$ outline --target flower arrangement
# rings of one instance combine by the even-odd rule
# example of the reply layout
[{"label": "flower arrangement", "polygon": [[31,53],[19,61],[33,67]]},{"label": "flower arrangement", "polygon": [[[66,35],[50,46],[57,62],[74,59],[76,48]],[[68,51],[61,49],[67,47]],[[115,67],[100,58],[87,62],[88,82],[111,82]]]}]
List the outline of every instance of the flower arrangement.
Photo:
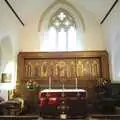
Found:
[{"label": "flower arrangement", "polygon": [[38,85],[36,81],[28,80],[26,84],[26,88],[31,89],[35,89],[39,86]]},{"label": "flower arrangement", "polygon": [[110,81],[105,79],[101,77],[97,79],[97,82],[96,87],[107,87],[109,85]]},{"label": "flower arrangement", "polygon": [[96,88],[96,90],[97,94],[102,95],[108,96],[110,93],[110,87],[111,89],[110,84],[110,80],[107,80],[101,77],[97,79]]}]

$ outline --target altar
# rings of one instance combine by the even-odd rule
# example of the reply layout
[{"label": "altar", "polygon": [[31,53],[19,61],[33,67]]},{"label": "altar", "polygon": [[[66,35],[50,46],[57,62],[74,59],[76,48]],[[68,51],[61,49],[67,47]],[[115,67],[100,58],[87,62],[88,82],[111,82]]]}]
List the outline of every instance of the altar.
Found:
[{"label": "altar", "polygon": [[82,89],[46,89],[39,92],[39,100],[40,112],[40,116],[44,118],[50,117],[61,118],[59,119],[73,118],[82,117],[80,116],[85,117],[87,114],[87,91]]}]

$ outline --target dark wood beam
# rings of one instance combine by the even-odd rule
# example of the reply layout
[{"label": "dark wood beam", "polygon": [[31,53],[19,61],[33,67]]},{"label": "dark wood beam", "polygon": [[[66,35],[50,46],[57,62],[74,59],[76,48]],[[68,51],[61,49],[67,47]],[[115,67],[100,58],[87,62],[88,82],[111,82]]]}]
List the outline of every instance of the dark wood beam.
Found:
[{"label": "dark wood beam", "polygon": [[9,0],[4,0],[5,2],[13,13],[16,17],[18,20],[22,25],[23,27],[25,25],[21,19],[16,12],[8,1]]},{"label": "dark wood beam", "polygon": [[105,16],[100,23],[101,25],[103,23],[111,12],[113,8],[114,8],[118,1],[119,0],[116,0],[113,4],[108,11]]}]

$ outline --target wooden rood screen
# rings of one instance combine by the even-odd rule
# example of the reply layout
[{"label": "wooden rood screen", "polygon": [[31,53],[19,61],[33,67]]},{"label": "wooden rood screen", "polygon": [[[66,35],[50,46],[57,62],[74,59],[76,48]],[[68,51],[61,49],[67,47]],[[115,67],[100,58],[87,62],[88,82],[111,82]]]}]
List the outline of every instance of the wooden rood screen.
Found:
[{"label": "wooden rood screen", "polygon": [[[28,95],[28,89],[30,85],[34,88],[39,86],[39,89],[48,88],[48,87],[57,88],[62,88],[62,84],[64,83],[64,87],[67,88],[75,88],[75,87],[77,83],[78,88],[83,88],[88,90],[88,89],[93,87],[97,79],[100,77],[107,79],[109,79],[109,71],[108,60],[108,56],[106,51],[83,51],[81,52],[48,52],[50,53],[44,52],[20,52],[18,56],[18,77],[16,91],[20,91],[19,92],[24,98],[28,98],[25,96]],[[50,84],[51,86],[48,85]]]}]

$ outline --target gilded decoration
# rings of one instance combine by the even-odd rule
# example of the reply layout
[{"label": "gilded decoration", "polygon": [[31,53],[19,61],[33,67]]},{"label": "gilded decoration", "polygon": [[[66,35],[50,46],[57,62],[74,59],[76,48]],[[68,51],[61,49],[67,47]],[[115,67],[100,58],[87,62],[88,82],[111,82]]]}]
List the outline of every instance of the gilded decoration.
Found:
[{"label": "gilded decoration", "polygon": [[78,59],[77,63],[76,67],[77,66],[76,70],[77,68],[76,72],[77,70],[77,76],[80,77],[88,76],[89,77],[96,77],[100,75],[100,69],[99,71],[100,66],[99,59],[88,59],[90,60],[86,59]]},{"label": "gilded decoration", "polygon": [[92,100],[95,94],[95,93],[94,89],[96,85],[96,81],[102,78],[106,80],[110,80],[109,75],[109,68],[108,55],[106,51],[73,51],[71,52],[20,52],[18,56],[17,79],[16,88],[13,92],[13,97],[17,97],[18,96],[24,99],[25,100],[31,101],[37,103],[38,101],[37,95],[39,91],[43,89],[50,88],[60,89],[64,87],[65,89],[70,88],[74,88],[72,89],[79,88],[84,89],[88,91],[88,99]]},{"label": "gilded decoration", "polygon": [[100,77],[101,73],[100,68],[100,60],[96,58],[87,59],[87,58],[82,59],[76,58],[74,59],[41,59],[35,60],[29,59],[25,60],[24,67],[25,71],[24,76],[26,79],[34,78],[38,78],[40,80],[46,80],[51,76],[52,79],[56,80],[64,79],[71,80],[69,79],[74,79],[75,77],[80,78],[89,77],[87,78],[92,79],[94,77]]}]

